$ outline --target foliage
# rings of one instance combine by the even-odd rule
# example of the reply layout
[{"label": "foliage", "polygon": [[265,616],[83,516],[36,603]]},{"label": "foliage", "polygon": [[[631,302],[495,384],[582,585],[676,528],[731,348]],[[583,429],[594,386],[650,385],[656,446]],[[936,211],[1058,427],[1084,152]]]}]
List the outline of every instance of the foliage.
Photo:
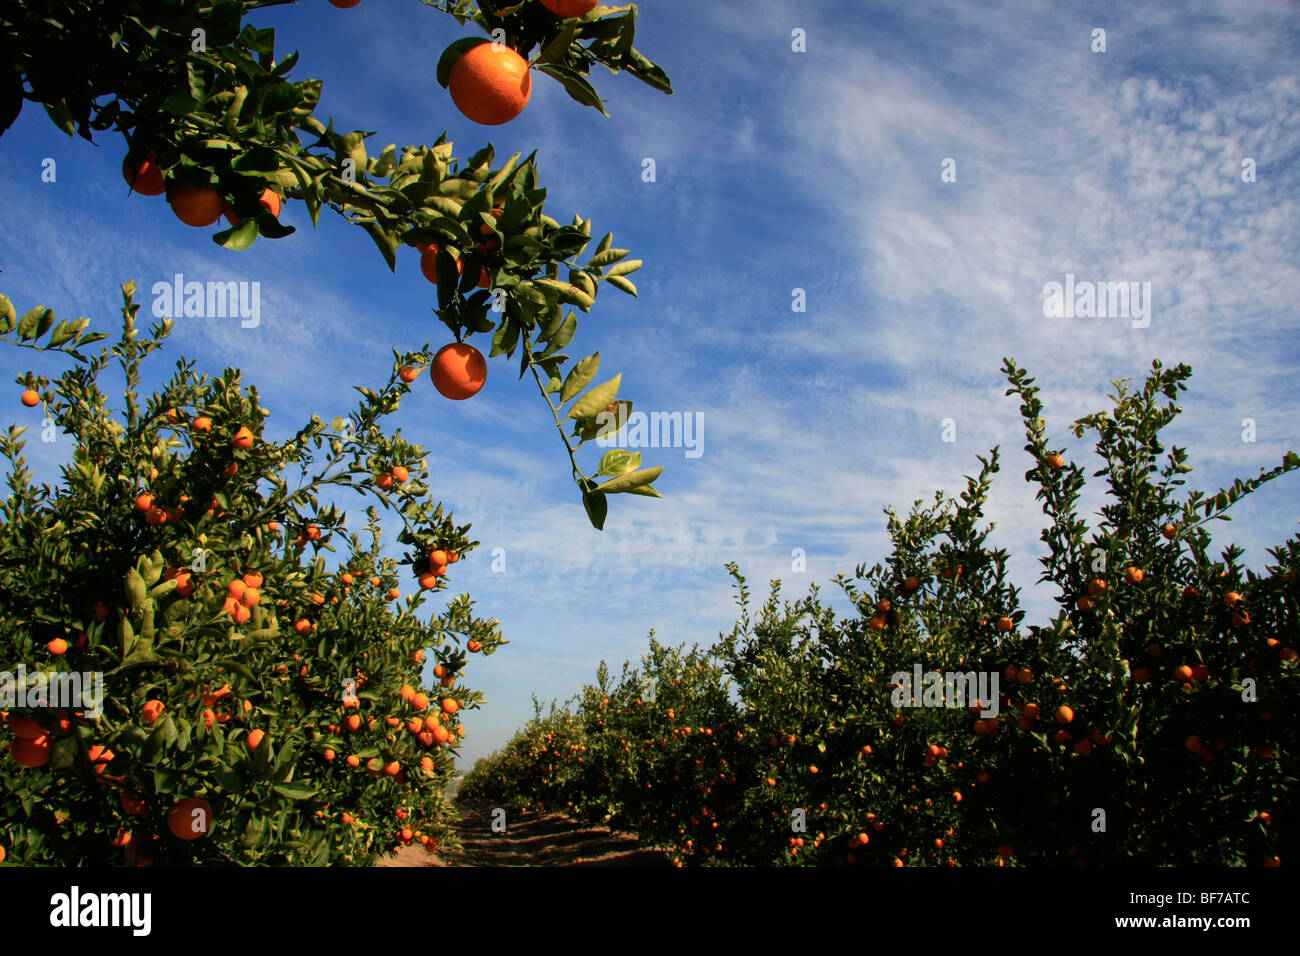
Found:
[{"label": "foliage", "polygon": [[[1191,370],[1155,365],[1141,390],[1116,381],[1113,409],[1077,421],[1074,434],[1094,433],[1109,498],[1094,526],[1076,511],[1085,471],[1049,447],[1038,389],[1010,360],[1004,368],[1024,420],[1033,467],[1025,473],[1048,515],[1043,581],[1055,587],[1058,610],[1049,621],[1027,624],[1007,572],[1007,553],[989,547],[982,509],[1000,462],[995,448],[957,501],[916,502],[905,519],[887,511],[892,551],[883,562],[835,580],[859,612],[839,619],[814,590],[799,602],[782,602],[779,581],[754,615],[747,584],[734,564],[740,620],[708,653],[669,651],[653,641],[642,672],[629,670],[611,687],[604,670],[569,709],[534,722],[466,777],[460,792],[524,807],[564,808],[635,831],[682,863],[940,865],[1271,865],[1294,857],[1300,836],[1288,803],[1297,786],[1300,611],[1300,537],[1270,551],[1272,562],[1263,575],[1244,568],[1235,546],[1214,559],[1205,525],[1262,484],[1300,467],[1293,452],[1277,467],[1217,493],[1176,496],[1190,469],[1184,448],[1164,449],[1158,434],[1180,412],[1174,402]],[[989,676],[990,698],[976,703],[957,687],[908,686],[915,668]],[[651,702],[640,700],[640,679],[649,673],[659,691]]]}]

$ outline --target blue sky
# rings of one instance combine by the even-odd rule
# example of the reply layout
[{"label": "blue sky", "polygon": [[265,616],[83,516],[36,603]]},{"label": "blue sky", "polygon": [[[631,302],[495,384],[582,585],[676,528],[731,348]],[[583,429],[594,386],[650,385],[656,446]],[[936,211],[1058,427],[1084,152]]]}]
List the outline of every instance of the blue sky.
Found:
[{"label": "blue sky", "polygon": [[[443,401],[425,379],[392,422],[426,448],[442,476],[434,491],[483,544],[452,576],[514,643],[472,667],[469,683],[488,692],[490,707],[467,715],[466,765],[498,746],[531,714],[531,696],[566,699],[599,664],[639,656],[651,627],[666,642],[710,642],[735,619],[725,561],[737,560],[761,599],[768,579],[781,577],[789,597],[885,555],[883,507],[960,489],[990,446],[1001,444],[1004,464],[987,509],[1033,621],[1049,609],[1052,594],[1034,590],[1041,513],[1021,475],[1029,466],[1015,402],[1005,397],[1000,358],[1010,354],[1042,385],[1050,430],[1070,459],[1097,462],[1065,426],[1105,405],[1111,377],[1142,378],[1154,357],[1195,368],[1183,415],[1165,438],[1190,448],[1193,486],[1212,490],[1300,450],[1298,188],[1300,19],[1284,0],[1207,0],[1201,4],[907,3],[648,2],[640,6],[638,46],[667,70],[678,93],[668,98],[624,76],[595,75],[612,117],[575,105],[551,79],[537,75],[528,110],[508,127],[481,128],[462,118],[433,77],[440,50],[469,30],[413,1],[369,0],[349,11],[310,1],[257,14],[254,23],[277,26],[278,51],[302,50],[295,76],[324,80],[321,111],[342,129],[378,130],[370,145],[432,142],[446,129],[464,158],[490,140],[502,157],[536,148],[551,215],[565,222],[577,211],[644,261],[637,300],[605,288],[569,351],[595,352],[639,408],[703,415],[703,455],[645,448],[645,464],[663,464],[662,499],[614,498],[604,533],[589,528],[541,397],[502,360],[491,363],[487,388],[469,403]],[[21,312],[39,302],[113,330],[120,282],[133,278],[143,290],[170,276],[261,281],[262,325],[244,330],[236,320],[182,319],[171,344],[211,373],[235,365],[261,390],[272,434],[289,435],[314,411],[328,419],[352,406],[351,386],[385,381],[392,350],[446,339],[413,251],[391,275],[367,236],[329,215],[315,231],[298,203],[282,215],[299,233],[234,254],[176,220],[162,200],[124,194],[119,140],[101,134],[99,148],[63,137],[32,104],[0,143],[0,281]],[[1070,273],[1079,281],[1152,283],[1149,327],[1121,318],[1046,318],[1042,287]],[[1252,567],[1297,529],[1297,477],[1264,488],[1216,536],[1242,545]],[[41,476],[52,481],[65,449],[30,443]],[[52,370],[8,349],[4,368]],[[43,158],[57,160],[57,183],[39,181]],[[791,572],[792,549],[807,551],[807,571]],[[1093,29],[1106,29],[1106,52],[1091,52]],[[1256,442],[1242,442],[1242,418],[1256,420]],[[505,548],[506,570],[492,572],[490,551]],[[956,161],[956,182],[940,181],[944,158]],[[642,182],[644,158],[656,160],[657,182]],[[805,289],[807,311],[792,312],[792,290]],[[943,419],[955,420],[957,442],[941,441]],[[1255,160],[1256,182],[1242,182],[1241,161]],[[794,29],[806,31],[806,53],[791,50]]]}]

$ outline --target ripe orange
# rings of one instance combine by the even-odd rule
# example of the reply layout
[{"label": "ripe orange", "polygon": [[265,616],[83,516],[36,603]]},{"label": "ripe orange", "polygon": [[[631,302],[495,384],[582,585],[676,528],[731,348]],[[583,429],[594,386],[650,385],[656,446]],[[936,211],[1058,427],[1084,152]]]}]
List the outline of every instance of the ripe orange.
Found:
[{"label": "ripe orange", "polygon": [[148,512],[154,505],[155,499],[153,495],[148,493],[141,493],[135,500],[135,509],[141,512]]},{"label": "ripe orange", "polygon": [[1079,611],[1086,612],[1091,611],[1096,606],[1092,598],[1087,596],[1084,596],[1078,599],[1077,606]]},{"label": "ripe orange", "polygon": [[28,407],[34,407],[40,403],[40,396],[38,392],[32,389],[28,389],[23,392],[21,396],[21,400],[22,404]]},{"label": "ripe orange", "polygon": [[34,718],[10,715],[5,718],[7,724],[12,733],[19,738],[31,740],[46,734],[45,728]]},{"label": "ripe orange", "polygon": [[1146,667],[1136,667],[1131,670],[1131,679],[1136,683],[1147,683],[1149,680],[1149,673]]},{"label": "ripe orange", "polygon": [[555,14],[563,18],[581,17],[593,10],[598,4],[600,0],[541,0],[542,5]]},{"label": "ripe orange", "polygon": [[192,840],[206,835],[212,824],[212,808],[208,802],[198,798],[190,797],[177,801],[167,815],[168,828],[174,836],[182,840]]},{"label": "ripe orange", "polygon": [[376,485],[382,490],[391,490],[394,484],[394,476],[389,472],[383,472],[376,476]]},{"label": "ripe orange", "polygon": [[265,737],[264,731],[260,729],[255,729],[250,731],[247,737],[247,745],[250,752],[255,752]]},{"label": "ripe orange", "polygon": [[419,371],[411,366],[405,366],[399,371],[399,376],[402,381],[409,384],[415,381],[419,375]]},{"label": "ripe orange", "polygon": [[[259,198],[259,205],[273,216],[278,218],[281,210],[281,197],[273,190],[267,187]],[[228,204],[223,203],[223,211],[231,225],[238,225],[242,220]]]},{"label": "ripe orange", "polygon": [[1184,683],[1190,683],[1194,677],[1194,673],[1191,667],[1184,665],[1180,665],[1174,669],[1174,674],[1175,678]]},{"label": "ripe orange", "polygon": [[305,635],[311,631],[313,624],[305,618],[299,618],[294,625],[294,630],[301,635]]},{"label": "ripe orange", "polygon": [[1140,568],[1131,565],[1125,572],[1125,580],[1130,584],[1140,584],[1144,578],[1144,571]]},{"label": "ripe orange", "polygon": [[102,745],[94,745],[89,748],[88,755],[90,761],[98,774],[103,774],[109,763],[113,760],[115,756],[114,752]]},{"label": "ripe orange", "polygon": [[1107,581],[1100,579],[1095,579],[1088,584],[1088,591],[1091,596],[1096,597],[1101,595],[1107,588]]},{"label": "ripe orange", "polygon": [[325,761],[333,761],[336,757],[336,752],[331,748],[326,748],[323,754]]},{"label": "ripe orange", "polygon": [[232,444],[237,448],[246,450],[252,447],[254,440],[254,434],[246,427],[240,427],[236,433],[232,440]]},{"label": "ripe orange", "polygon": [[345,761],[349,767],[356,768],[360,766],[360,760],[358,756],[354,755],[349,755]]},{"label": "ripe orange", "polygon": [[467,644],[467,649],[472,653],[478,653],[482,648],[482,643],[475,640],[470,640]]},{"label": "ripe orange", "polygon": [[1174,540],[1177,536],[1178,530],[1175,524],[1168,524],[1162,529],[1162,533],[1165,538],[1169,540]]},{"label": "ripe orange", "polygon": [[904,588],[909,591],[914,591],[919,588],[920,582],[918,578],[914,576],[908,576],[904,582]]},{"label": "ripe orange", "polygon": [[481,352],[474,347],[464,343],[450,343],[439,350],[430,369],[431,378],[437,390],[445,397],[455,400],[469,399],[483,387],[487,376],[486,362]]},{"label": "ripe orange", "polygon": [[1059,454],[1053,454],[1047,458],[1047,462],[1050,467],[1054,469],[1058,469],[1063,468],[1065,464],[1065,460],[1063,456]]},{"label": "ripe orange", "polygon": [[56,656],[60,656],[67,652],[69,646],[67,641],[62,638],[55,638],[47,643],[47,650],[52,654]]},{"label": "ripe orange", "polygon": [[1032,670],[1028,668],[1022,668],[1017,672],[1016,679],[1018,683],[1025,684],[1032,682],[1033,676]]},{"label": "ripe orange", "polygon": [[483,125],[501,125],[517,117],[528,104],[531,93],[531,75],[526,61],[518,53],[502,44],[484,42],[470,49],[456,61],[449,74],[448,89],[454,104],[468,118]]},{"label": "ripe orange", "polygon": [[1228,592],[1224,598],[1224,605],[1230,608],[1244,601],[1242,595],[1236,592]]},{"label": "ripe orange", "polygon": [[422,711],[427,710],[429,703],[429,699],[427,695],[421,691],[412,696],[410,702],[416,709]]},{"label": "ripe orange", "polygon": [[1190,735],[1185,740],[1185,746],[1187,750],[1193,753],[1197,753],[1203,750],[1203,744],[1199,737],[1195,735]]},{"label": "ripe orange", "polygon": [[391,472],[393,477],[398,484],[405,484],[409,478],[409,470],[404,466],[398,465],[393,467]]},{"label": "ripe orange", "polygon": [[449,715],[456,713],[459,709],[459,704],[454,698],[446,698],[441,703],[441,707],[443,712]]},{"label": "ripe orange", "polygon": [[148,804],[142,799],[122,789],[119,795],[121,805],[124,811],[135,816],[144,816],[148,814],[149,810]]},{"label": "ripe orange", "polygon": [[123,159],[123,175],[133,191],[142,195],[154,196],[163,194],[165,190],[163,178],[154,152],[150,152],[146,157],[133,164],[129,155]]},{"label": "ripe orange", "polygon": [[216,189],[212,187],[179,186],[173,189],[168,199],[176,216],[187,224],[197,227],[207,227],[217,222],[222,212],[222,198]]},{"label": "ripe orange", "polygon": [[45,765],[48,761],[49,741],[48,734],[43,733],[37,737],[30,739],[19,737],[14,740],[10,747],[15,760],[20,766],[29,767],[37,767]]},{"label": "ripe orange", "polygon": [[201,416],[194,419],[192,426],[195,432],[207,433],[211,431],[212,425],[211,419],[205,416]]},{"label": "ripe orange", "polygon": [[1074,714],[1071,708],[1066,705],[1062,705],[1055,711],[1055,717],[1057,721],[1063,724],[1069,724],[1074,718]]},{"label": "ripe orange", "polygon": [[389,591],[387,595],[388,599],[393,600],[397,600],[401,594],[400,589],[394,588]]},{"label": "ripe orange", "polygon": [[1014,625],[1012,619],[1009,617],[1003,616],[998,619],[996,623],[997,632],[1005,633],[1010,632]]},{"label": "ripe orange", "polygon": [[435,573],[429,572],[425,572],[419,576],[418,581],[422,589],[433,589],[437,587],[438,581],[438,577]]},{"label": "ripe orange", "polygon": [[142,714],[144,719],[147,724],[152,725],[165,710],[165,706],[162,701],[154,700],[150,700],[143,705]]}]

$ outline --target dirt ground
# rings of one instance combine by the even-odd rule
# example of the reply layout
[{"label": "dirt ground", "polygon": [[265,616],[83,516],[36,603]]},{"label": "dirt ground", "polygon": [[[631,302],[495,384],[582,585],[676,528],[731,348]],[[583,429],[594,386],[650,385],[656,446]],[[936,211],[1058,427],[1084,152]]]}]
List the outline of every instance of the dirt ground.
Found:
[{"label": "dirt ground", "polygon": [[637,839],[629,835],[612,833],[608,828],[590,826],[557,813],[510,814],[505,833],[494,833],[490,828],[491,803],[457,800],[456,805],[463,819],[455,827],[463,848],[459,850],[439,850],[432,855],[419,845],[404,847],[375,865],[384,866],[669,866],[662,852],[639,848]]}]

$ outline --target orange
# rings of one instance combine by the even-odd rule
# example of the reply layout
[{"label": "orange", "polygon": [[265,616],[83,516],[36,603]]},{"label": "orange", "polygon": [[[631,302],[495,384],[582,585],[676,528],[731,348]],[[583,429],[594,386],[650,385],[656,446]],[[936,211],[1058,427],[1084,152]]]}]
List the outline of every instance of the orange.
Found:
[{"label": "orange", "polygon": [[1194,673],[1191,667],[1184,665],[1180,665],[1174,669],[1174,674],[1175,678],[1184,683],[1190,683],[1194,677]]},{"label": "orange", "polygon": [[410,384],[418,378],[419,371],[411,366],[405,366],[399,371],[399,376],[403,382]]},{"label": "orange", "polygon": [[1091,611],[1094,608],[1095,604],[1092,598],[1087,596],[1082,596],[1077,603],[1078,610],[1085,612]]},{"label": "orange", "polygon": [[155,498],[152,494],[146,493],[141,493],[135,500],[135,507],[137,511],[143,512],[147,512],[154,507]]},{"label": "orange", "polygon": [[999,618],[996,624],[996,627],[999,632],[1004,633],[1011,631],[1014,625],[1012,619],[1004,616]]},{"label": "orange", "polygon": [[397,600],[401,594],[400,589],[394,588],[389,591],[387,595],[388,599],[393,600]]},{"label": "orange", "polygon": [[349,714],[345,719],[345,724],[348,729],[355,732],[360,729],[361,723],[361,717],[357,714]]},{"label": "orange", "polygon": [[1055,719],[1062,724],[1069,724],[1074,718],[1074,714],[1071,708],[1066,705],[1062,705],[1055,711]]},{"label": "orange", "polygon": [[469,399],[483,387],[487,376],[486,362],[481,352],[474,347],[464,343],[450,343],[439,350],[430,369],[431,378],[437,390],[445,397],[455,400]]},{"label": "orange", "polygon": [[913,591],[919,588],[920,584],[919,579],[914,576],[908,576],[904,582],[904,588],[909,591]]},{"label": "orange", "polygon": [[454,104],[468,118],[483,125],[501,125],[517,117],[527,105],[531,94],[531,76],[526,60],[507,46],[486,42],[469,49],[453,66],[448,79],[448,89]]},{"label": "orange", "polygon": [[179,186],[173,189],[168,198],[177,217],[187,224],[197,227],[207,227],[217,222],[222,212],[222,198],[216,189],[212,187]]},{"label": "orange", "polygon": [[409,471],[405,466],[397,465],[392,468],[391,474],[398,484],[405,484],[409,478]]},{"label": "orange", "polygon": [[1059,469],[1065,466],[1065,460],[1063,456],[1059,454],[1053,454],[1047,458],[1047,462],[1050,467],[1054,469]]},{"label": "orange", "polygon": [[154,700],[150,700],[143,705],[142,714],[144,719],[147,724],[152,725],[165,710],[165,706],[162,701]]},{"label": "orange", "polygon": [[1171,540],[1175,539],[1177,536],[1178,530],[1175,524],[1168,524],[1162,529],[1162,533],[1165,538]]},{"label": "orange", "polygon": [[449,715],[454,714],[459,710],[459,704],[454,698],[446,698],[441,703],[441,707],[443,712]]},{"label": "orange", "polygon": [[124,811],[135,816],[144,816],[148,814],[149,810],[148,804],[140,798],[124,790],[120,792],[120,803]]},{"label": "orange", "polygon": [[565,18],[581,17],[593,10],[598,4],[600,0],[541,0],[542,5],[558,16]]},{"label": "orange", "polygon": [[[263,209],[271,213],[273,217],[278,217],[281,210],[281,197],[270,188],[265,188],[259,199],[259,203]],[[223,211],[231,225],[238,225],[242,220],[228,204],[223,204]]]},{"label": "orange", "polygon": [[102,745],[95,745],[90,747],[88,753],[89,759],[98,774],[103,774],[109,763],[113,760],[115,756],[114,752]]},{"label": "orange", "polygon": [[1224,605],[1230,608],[1240,603],[1244,600],[1241,594],[1234,592],[1230,592],[1224,596]]},{"label": "orange", "polygon": [[154,152],[150,152],[146,157],[133,164],[129,155],[123,159],[123,176],[130,186],[132,191],[143,195],[154,196],[163,194],[165,190],[163,178]]},{"label": "orange", "polygon": [[391,489],[394,484],[394,476],[389,472],[384,472],[376,476],[376,483],[379,488],[386,491]]},{"label": "orange", "polygon": [[305,635],[311,631],[312,627],[312,623],[308,620],[304,618],[299,618],[294,625],[294,630],[301,635]]},{"label": "orange", "polygon": [[1095,579],[1088,584],[1088,591],[1091,596],[1096,597],[1103,593],[1107,588],[1107,582],[1101,579]]},{"label": "orange", "polygon": [[323,756],[326,761],[333,761],[336,757],[336,752],[331,748],[326,748],[324,752],[323,751]]},{"label": "orange", "polygon": [[356,768],[360,766],[360,759],[355,755],[350,755],[346,758],[346,762],[349,767]]},{"label": "orange", "polygon": [[1194,735],[1190,735],[1185,740],[1185,746],[1187,750],[1193,753],[1200,752],[1203,748],[1202,742],[1198,736]]},{"label": "orange", "polygon": [[438,576],[430,571],[419,575],[418,581],[422,589],[433,589],[437,587],[438,581]]},{"label": "orange", "polygon": [[246,427],[240,427],[236,433],[232,440],[232,444],[237,448],[245,450],[251,448],[254,442],[254,434]]},{"label": "orange", "polygon": [[[436,269],[436,259],[439,248],[435,243],[421,247],[421,271],[425,278],[430,282],[436,285],[438,281]],[[464,264],[462,259],[455,258],[456,266],[458,276],[463,274]]]},{"label": "orange", "polygon": [[420,692],[413,695],[410,701],[415,708],[422,711],[427,709],[429,705],[429,699],[427,695],[422,692]]},{"label": "orange", "polygon": [[55,638],[47,643],[47,650],[52,654],[56,656],[60,656],[67,652],[69,646],[67,641],[62,638]]},{"label": "orange", "polygon": [[472,653],[478,653],[482,648],[482,643],[475,640],[470,640],[467,644],[467,649]]},{"label": "orange", "polygon": [[19,738],[33,740],[45,734],[45,729],[36,719],[28,717],[19,717],[11,715],[6,718],[9,729]]},{"label": "orange", "polygon": [[208,802],[198,798],[190,797],[177,801],[167,815],[167,825],[173,835],[182,840],[193,840],[206,835],[212,824],[212,808]]},{"label": "orange", "polygon": [[265,737],[264,731],[260,729],[255,729],[250,731],[247,737],[247,745],[250,752],[255,752]]},{"label": "orange", "polygon": [[1033,672],[1028,668],[1022,668],[1017,672],[1016,681],[1022,684],[1027,684],[1031,682],[1033,678]]},{"label": "orange", "polygon": [[44,765],[48,762],[49,740],[48,734],[42,733],[40,736],[30,739],[20,737],[15,739],[10,747],[15,760],[20,766],[29,767],[39,767]]},{"label": "orange", "polygon": [[211,419],[205,416],[195,418],[192,424],[193,429],[197,432],[207,433],[211,431],[212,425]]},{"label": "orange", "polygon": [[28,407],[34,407],[40,403],[40,397],[38,392],[32,389],[28,389],[22,393],[21,398],[22,404]]},{"label": "orange", "polygon": [[1132,566],[1126,570],[1125,577],[1126,581],[1131,584],[1140,584],[1144,578],[1144,571],[1140,568]]}]

